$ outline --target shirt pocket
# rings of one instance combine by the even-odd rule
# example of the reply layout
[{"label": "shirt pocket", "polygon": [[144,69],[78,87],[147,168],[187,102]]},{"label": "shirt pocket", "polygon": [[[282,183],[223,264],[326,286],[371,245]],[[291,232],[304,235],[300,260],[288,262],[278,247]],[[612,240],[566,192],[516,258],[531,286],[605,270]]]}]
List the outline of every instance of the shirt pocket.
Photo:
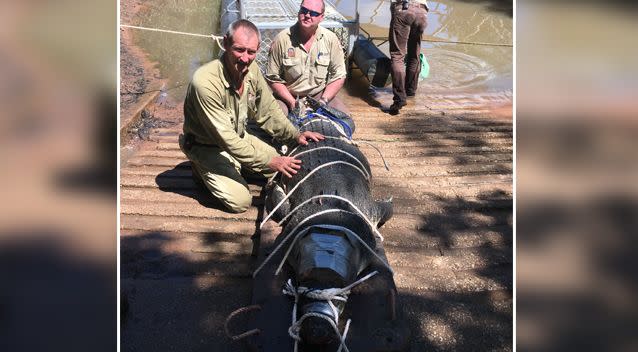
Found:
[{"label": "shirt pocket", "polygon": [[326,81],[328,74],[328,69],[330,62],[330,58],[328,57],[321,57],[316,59],[315,64],[315,74],[314,79],[316,83],[320,84]]},{"label": "shirt pocket", "polygon": [[291,83],[289,82],[295,81],[302,75],[303,69],[301,64],[298,59],[284,58],[283,63],[284,75],[286,82]]}]

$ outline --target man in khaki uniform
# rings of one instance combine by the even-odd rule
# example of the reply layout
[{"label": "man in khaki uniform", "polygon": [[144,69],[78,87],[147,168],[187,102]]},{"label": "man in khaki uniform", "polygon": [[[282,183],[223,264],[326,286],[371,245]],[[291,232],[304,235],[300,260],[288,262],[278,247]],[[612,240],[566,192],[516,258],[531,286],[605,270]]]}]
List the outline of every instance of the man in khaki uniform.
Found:
[{"label": "man in khaki uniform", "polygon": [[258,29],[250,21],[240,20],[232,23],[223,41],[225,50],[222,58],[205,64],[194,73],[184,104],[185,119],[183,128],[184,134],[180,136],[180,147],[191,162],[194,178],[201,179],[209,191],[231,211],[242,212],[248,209],[252,200],[247,183],[240,174],[242,167],[267,177],[278,171],[289,177],[300,168],[301,161],[291,157],[280,156],[273,147],[246,132],[247,118],[254,119],[261,128],[282,142],[308,145],[308,138],[316,141],[324,138],[321,134],[313,132],[300,133],[286,118],[277,104],[254,59],[258,50],[260,41]]},{"label": "man in khaki uniform", "polygon": [[335,96],[345,83],[346,69],[343,49],[337,36],[332,32],[318,25],[324,19],[325,5],[323,0],[304,0],[301,5],[296,24],[280,32],[274,39],[270,49],[266,77],[282,109],[286,115],[290,109],[294,108],[297,97],[310,96],[341,111],[347,112],[347,107]]}]

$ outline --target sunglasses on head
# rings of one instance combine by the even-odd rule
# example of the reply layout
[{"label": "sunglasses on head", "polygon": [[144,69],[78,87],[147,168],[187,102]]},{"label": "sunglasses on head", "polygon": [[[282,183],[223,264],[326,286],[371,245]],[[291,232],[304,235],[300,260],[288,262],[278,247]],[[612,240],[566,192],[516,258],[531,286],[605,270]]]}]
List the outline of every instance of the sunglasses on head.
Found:
[{"label": "sunglasses on head", "polygon": [[306,14],[310,14],[311,17],[317,17],[323,14],[323,13],[318,12],[311,10],[308,9],[303,6],[301,6],[299,12],[299,13],[304,15]]}]

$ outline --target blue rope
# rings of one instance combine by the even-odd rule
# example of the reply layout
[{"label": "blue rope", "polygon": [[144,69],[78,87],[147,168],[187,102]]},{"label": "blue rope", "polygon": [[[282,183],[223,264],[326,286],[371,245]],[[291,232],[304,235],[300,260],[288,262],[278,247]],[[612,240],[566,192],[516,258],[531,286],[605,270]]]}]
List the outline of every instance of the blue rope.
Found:
[{"label": "blue rope", "polygon": [[310,120],[314,117],[327,117],[332,121],[336,122],[343,127],[347,137],[351,141],[353,133],[351,127],[343,120],[335,116],[328,111],[322,108],[318,108],[317,112],[310,112],[303,116],[298,116],[291,113],[289,114],[289,118],[295,122],[293,122],[297,127],[301,127],[306,121]]},{"label": "blue rope", "polygon": [[[352,130],[350,126],[343,120],[335,116],[328,111],[322,108],[320,108],[316,111],[323,116],[327,117],[331,120],[338,123],[343,127],[348,139],[351,140],[352,138]],[[317,115],[314,112],[313,115]]]},{"label": "blue rope", "polygon": [[301,126],[305,121],[310,120],[311,117],[313,116],[311,112],[311,114],[306,114],[306,115],[302,117],[302,116],[295,115],[291,113],[290,115],[289,113],[289,119],[293,119],[294,120],[294,124],[298,127],[302,127]]}]

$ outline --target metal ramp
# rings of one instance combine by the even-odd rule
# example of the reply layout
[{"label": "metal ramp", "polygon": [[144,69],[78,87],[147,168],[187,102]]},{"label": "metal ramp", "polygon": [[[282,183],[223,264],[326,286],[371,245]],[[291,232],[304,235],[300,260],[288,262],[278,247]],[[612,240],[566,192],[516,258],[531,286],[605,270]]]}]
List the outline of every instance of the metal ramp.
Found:
[{"label": "metal ramp", "polygon": [[[262,36],[260,48],[256,60],[263,72],[268,59],[268,51],[273,39],[280,31],[293,25],[297,20],[297,15],[301,1],[297,0],[249,0],[245,1],[239,0],[222,0],[221,33],[225,33],[229,24],[240,18],[250,20],[259,28]],[[332,30],[340,39],[347,58],[351,52],[358,35],[358,12],[353,20],[348,19],[335,8],[336,7],[327,0],[324,19],[321,24],[322,27]]]}]

